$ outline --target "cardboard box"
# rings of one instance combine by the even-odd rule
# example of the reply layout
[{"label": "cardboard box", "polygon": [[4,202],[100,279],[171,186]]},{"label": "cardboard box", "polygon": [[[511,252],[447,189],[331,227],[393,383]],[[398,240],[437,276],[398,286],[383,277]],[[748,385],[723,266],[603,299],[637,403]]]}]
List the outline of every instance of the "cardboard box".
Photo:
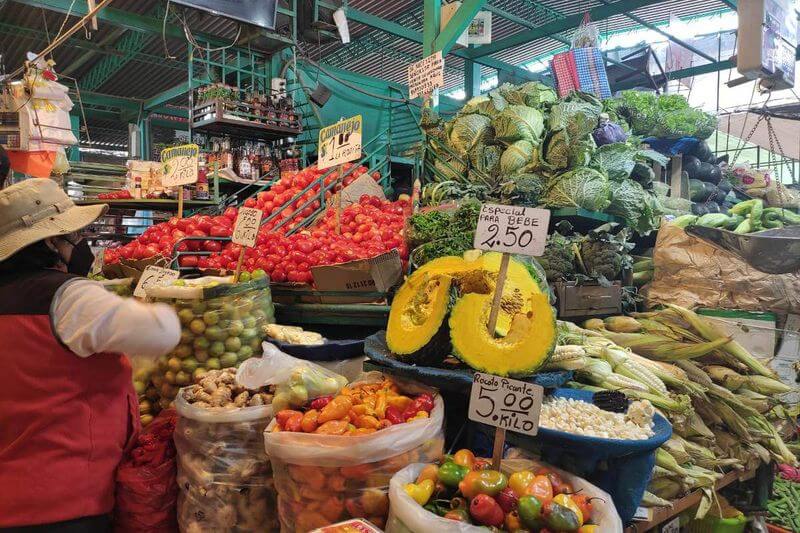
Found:
[{"label": "cardboard box", "polygon": [[304,284],[273,284],[273,300],[278,303],[290,304],[295,303],[339,304],[358,303],[381,303],[385,301],[387,291],[403,279],[402,264],[398,251],[395,249],[373,258],[331,265],[312,267],[311,271],[316,285],[316,290]]}]

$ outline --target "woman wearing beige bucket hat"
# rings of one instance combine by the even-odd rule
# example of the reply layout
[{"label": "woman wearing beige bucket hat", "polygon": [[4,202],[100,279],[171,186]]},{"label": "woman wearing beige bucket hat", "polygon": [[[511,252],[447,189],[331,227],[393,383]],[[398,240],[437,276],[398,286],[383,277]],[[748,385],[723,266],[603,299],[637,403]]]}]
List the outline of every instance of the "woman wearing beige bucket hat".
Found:
[{"label": "woman wearing beige bucket hat", "polygon": [[94,532],[110,531],[114,496],[114,472],[139,425],[138,402],[132,386],[131,369],[125,353],[154,357],[168,353],[179,341],[181,325],[172,307],[161,304],[150,305],[119,297],[86,277],[93,259],[90,248],[76,233],[106,212],[107,205],[77,207],[52,179],[30,179],[0,191],[0,340],[0,484],[0,531]]}]

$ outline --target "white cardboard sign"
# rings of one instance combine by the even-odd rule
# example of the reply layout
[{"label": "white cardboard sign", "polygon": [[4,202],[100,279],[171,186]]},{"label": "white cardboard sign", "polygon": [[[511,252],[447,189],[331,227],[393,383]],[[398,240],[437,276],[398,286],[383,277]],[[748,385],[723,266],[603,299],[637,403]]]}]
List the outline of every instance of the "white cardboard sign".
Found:
[{"label": "white cardboard sign", "polygon": [[140,277],[133,294],[136,297],[143,298],[146,296],[146,292],[150,287],[162,285],[168,285],[179,278],[180,273],[178,271],[153,265],[149,265],[145,269]]},{"label": "white cardboard sign", "polygon": [[248,247],[254,247],[256,243],[262,217],[263,213],[260,209],[254,208],[241,207],[238,212],[233,231],[231,241],[237,244]]},{"label": "white cardboard sign", "polygon": [[483,204],[480,213],[475,234],[473,246],[477,249],[538,257],[544,253],[551,211],[544,209],[493,204]]},{"label": "white cardboard sign", "polygon": [[362,115],[358,115],[342,120],[333,125],[320,129],[318,143],[318,157],[317,166],[320,170],[361,158],[362,148]]},{"label": "white cardboard sign", "polygon": [[468,413],[468,419],[507,430],[534,436],[538,433],[540,413],[543,399],[544,389],[538,385],[508,378],[476,372],[473,378]]},{"label": "white cardboard sign", "polygon": [[161,152],[162,172],[162,187],[171,187],[190,184],[198,182],[199,162],[199,146],[195,144],[189,144],[165,149]]},{"label": "white cardboard sign", "polygon": [[436,88],[440,88],[444,86],[444,63],[441,51],[437,52],[417,62],[410,64],[407,69],[407,73],[409,92],[409,99],[420,97],[430,96]]}]

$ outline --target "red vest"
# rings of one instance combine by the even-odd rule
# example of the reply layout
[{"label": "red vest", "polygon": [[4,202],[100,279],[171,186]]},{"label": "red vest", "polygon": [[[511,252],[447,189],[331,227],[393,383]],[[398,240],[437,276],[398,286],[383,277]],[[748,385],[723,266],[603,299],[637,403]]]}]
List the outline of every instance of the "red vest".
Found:
[{"label": "red vest", "polygon": [[138,427],[139,420],[137,399],[133,389],[130,364],[124,355],[103,353],[81,358],[64,346],[53,334],[49,312],[50,304],[57,288],[74,276],[50,269],[12,278],[0,276],[0,434],[0,527],[43,524],[112,512],[114,504],[114,475],[123,453]]}]

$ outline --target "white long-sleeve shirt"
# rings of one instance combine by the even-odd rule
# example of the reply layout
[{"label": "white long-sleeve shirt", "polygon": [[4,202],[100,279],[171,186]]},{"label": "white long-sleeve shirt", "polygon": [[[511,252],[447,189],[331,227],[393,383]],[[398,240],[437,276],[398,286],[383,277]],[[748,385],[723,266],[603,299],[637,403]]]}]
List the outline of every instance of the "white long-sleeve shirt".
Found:
[{"label": "white long-sleeve shirt", "polygon": [[81,357],[103,352],[122,353],[133,356],[156,358],[169,352],[179,343],[181,331],[180,322],[173,308],[165,304],[146,304],[131,298],[124,298],[105,289],[101,284],[84,278],[70,280],[59,288],[51,304],[50,314],[56,335],[70,350]]}]

